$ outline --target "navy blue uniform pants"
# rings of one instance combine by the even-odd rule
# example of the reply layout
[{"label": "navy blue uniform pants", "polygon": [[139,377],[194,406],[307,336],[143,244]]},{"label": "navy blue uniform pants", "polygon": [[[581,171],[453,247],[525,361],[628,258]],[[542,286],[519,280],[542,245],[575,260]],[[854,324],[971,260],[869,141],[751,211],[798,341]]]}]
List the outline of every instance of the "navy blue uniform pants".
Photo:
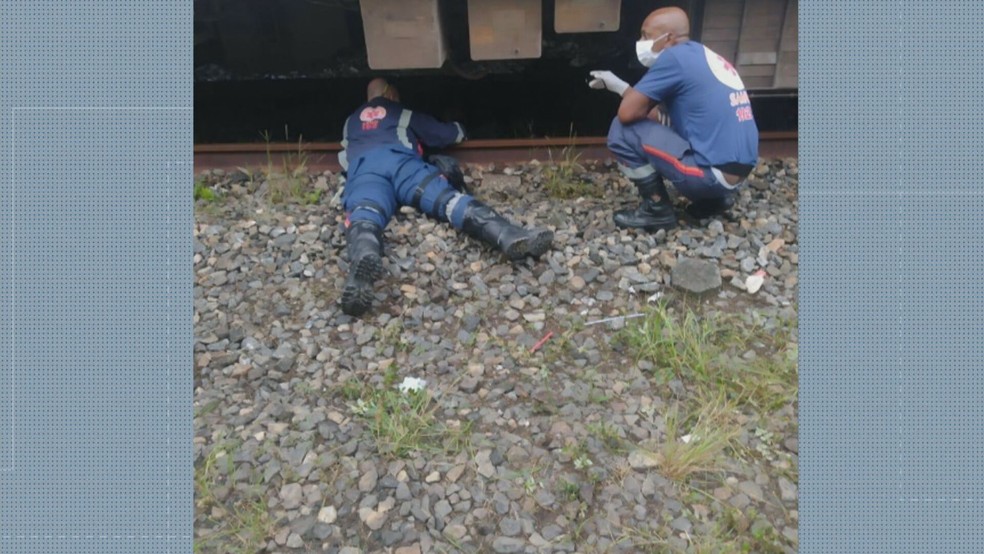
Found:
[{"label": "navy blue uniform pants", "polygon": [[668,179],[679,192],[691,201],[726,196],[734,193],[745,181],[730,186],[718,168],[698,166],[689,143],[669,127],[648,119],[627,125],[622,124],[616,116],[611,125],[608,137],[608,147],[618,160],[623,173],[630,179],[641,179],[657,173]]},{"label": "navy blue uniform pants", "polygon": [[366,220],[374,222],[381,227],[385,227],[400,206],[410,206],[435,219],[451,223],[453,227],[460,230],[463,226],[464,214],[466,208],[473,198],[454,189],[436,167],[409,152],[384,147],[373,150],[351,162],[342,198],[344,208],[349,222]]}]

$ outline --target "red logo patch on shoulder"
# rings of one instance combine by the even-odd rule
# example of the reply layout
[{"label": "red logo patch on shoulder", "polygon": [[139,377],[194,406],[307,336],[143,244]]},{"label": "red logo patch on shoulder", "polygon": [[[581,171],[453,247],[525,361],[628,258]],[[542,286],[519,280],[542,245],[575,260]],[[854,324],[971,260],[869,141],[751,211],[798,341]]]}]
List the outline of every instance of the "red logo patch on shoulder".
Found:
[{"label": "red logo patch on shoulder", "polygon": [[380,120],[385,117],[387,113],[385,108],[380,106],[381,107],[367,107],[360,113],[360,120],[363,122],[362,125],[363,130],[373,130],[377,128]]},{"label": "red logo patch on shoulder", "polygon": [[361,112],[360,116],[360,120],[364,122],[369,122],[381,119],[385,117],[387,113],[385,107],[367,107]]}]

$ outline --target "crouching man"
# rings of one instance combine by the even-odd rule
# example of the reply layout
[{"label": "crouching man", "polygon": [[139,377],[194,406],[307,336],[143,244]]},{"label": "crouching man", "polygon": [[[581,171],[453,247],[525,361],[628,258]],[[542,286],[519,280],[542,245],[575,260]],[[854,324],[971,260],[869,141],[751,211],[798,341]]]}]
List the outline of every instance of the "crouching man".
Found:
[{"label": "crouching man", "polygon": [[[704,218],[724,212],[734,204],[734,195],[757,163],[759,134],[744,85],[734,66],[701,43],[689,40],[689,19],[684,11],[675,7],[656,10],[647,17],[641,28],[641,40],[637,42],[637,58],[649,70],[633,88],[609,71],[593,71],[589,87],[613,91],[622,97],[617,117],[611,123],[607,146],[620,163],[621,170],[637,187],[642,200],[637,209],[615,212],[614,223],[621,228],[634,228],[652,231],[676,227],[677,217],[662,179],[667,178],[681,194],[691,201],[687,211],[695,218]],[[658,106],[665,107],[662,115],[653,110]]]}]

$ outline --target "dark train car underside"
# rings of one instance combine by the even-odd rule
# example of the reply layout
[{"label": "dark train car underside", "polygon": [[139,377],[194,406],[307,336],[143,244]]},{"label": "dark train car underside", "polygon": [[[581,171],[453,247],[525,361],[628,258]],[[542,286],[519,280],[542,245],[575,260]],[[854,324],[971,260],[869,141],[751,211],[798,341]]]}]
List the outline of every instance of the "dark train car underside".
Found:
[{"label": "dark train car underside", "polygon": [[635,59],[634,46],[643,17],[653,9],[671,4],[685,8],[691,16],[693,36],[733,62],[747,85],[759,128],[766,133],[795,131],[797,124],[796,0],[691,0],[682,2],[598,0],[204,0],[195,0],[195,144],[331,142],[341,139],[341,125],[348,113],[363,100],[367,80],[380,75],[396,82],[407,105],[465,125],[473,139],[520,139],[536,137],[604,136],[619,100],[608,92],[589,89],[585,81],[590,69],[609,69],[631,83],[645,72]]}]

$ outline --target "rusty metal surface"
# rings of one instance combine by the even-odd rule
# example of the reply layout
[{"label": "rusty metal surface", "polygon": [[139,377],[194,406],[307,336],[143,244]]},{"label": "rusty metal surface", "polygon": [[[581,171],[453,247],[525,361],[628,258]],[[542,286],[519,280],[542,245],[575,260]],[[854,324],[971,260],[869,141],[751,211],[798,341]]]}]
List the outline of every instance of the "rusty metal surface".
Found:
[{"label": "rusty metal surface", "polygon": [[527,59],[540,57],[542,46],[542,5],[540,0],[468,0],[468,18],[471,60]]},{"label": "rusty metal surface", "polygon": [[554,29],[557,33],[612,32],[619,30],[620,24],[621,0],[555,0]]},{"label": "rusty metal surface", "polygon": [[[217,169],[234,170],[238,167],[251,168],[261,168],[271,164],[276,168],[294,164],[302,156],[309,169],[320,171],[340,171],[336,153],[341,149],[338,142],[303,144],[300,150],[304,155],[299,157],[299,146],[295,144],[276,143],[270,144],[207,144],[194,146],[194,170]],[[471,140],[451,149],[447,152],[464,163],[502,163],[534,160],[549,161],[551,156],[556,160],[564,159],[564,149],[572,145],[582,161],[611,159],[604,137],[578,137],[573,140],[569,138],[547,139]],[[760,156],[765,158],[780,157],[797,157],[797,132],[774,132],[760,134]]]},{"label": "rusty metal surface", "polygon": [[447,57],[445,33],[442,27],[437,0],[364,0],[360,3],[366,43],[368,64],[373,70],[422,68],[440,68]]}]

